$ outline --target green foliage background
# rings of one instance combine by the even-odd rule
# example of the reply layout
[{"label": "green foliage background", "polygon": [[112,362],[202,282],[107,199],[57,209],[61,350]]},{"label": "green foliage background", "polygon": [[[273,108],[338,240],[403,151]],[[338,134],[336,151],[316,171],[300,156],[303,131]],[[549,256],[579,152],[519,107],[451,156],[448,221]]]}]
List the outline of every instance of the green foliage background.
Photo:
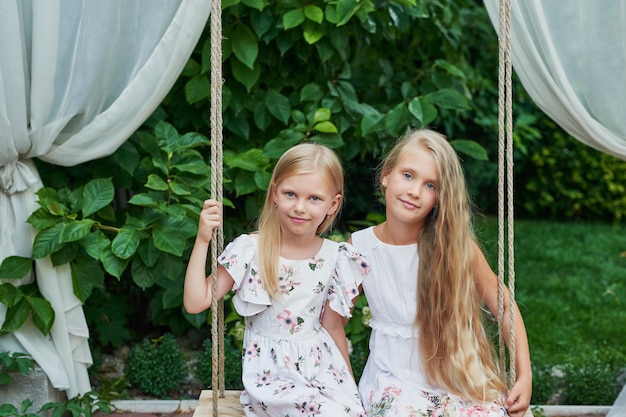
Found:
[{"label": "green foliage background", "polygon": [[[227,242],[242,232],[251,231],[276,159],[288,148],[302,141],[316,141],[335,149],[345,165],[347,197],[337,232],[344,233],[378,220],[381,209],[374,187],[375,169],[383,152],[408,129],[427,126],[447,134],[465,161],[470,189],[481,212],[494,213],[496,205],[497,161],[497,38],[480,0],[322,0],[302,1],[223,0],[223,117],[225,236]],[[46,187],[38,192],[40,207],[28,220],[39,231],[33,247],[33,259],[51,256],[54,265],[71,264],[75,294],[83,301],[94,344],[101,349],[116,348],[138,336],[168,331],[178,335],[209,323],[208,314],[188,315],[182,307],[183,279],[202,201],[210,196],[210,42],[208,27],[178,80],[152,117],[111,156],[66,169],[36,161]],[[542,115],[516,82],[514,100],[518,210],[523,216],[621,221],[625,209],[626,164],[578,144]],[[9,307],[0,335],[18,328],[30,315],[43,334],[48,332],[55,316],[48,302],[39,296],[35,285],[17,287],[8,282],[0,285],[0,301]],[[17,279],[27,274],[33,260],[11,256],[1,264],[0,278]],[[347,330],[354,344],[362,350],[368,336],[358,315]],[[226,302],[227,326],[240,321]]]}]

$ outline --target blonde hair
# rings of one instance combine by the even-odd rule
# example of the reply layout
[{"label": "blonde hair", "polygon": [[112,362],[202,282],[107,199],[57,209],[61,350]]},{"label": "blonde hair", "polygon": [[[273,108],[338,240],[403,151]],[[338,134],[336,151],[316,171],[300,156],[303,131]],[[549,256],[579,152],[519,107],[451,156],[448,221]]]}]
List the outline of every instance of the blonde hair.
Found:
[{"label": "blonde hair", "polygon": [[[335,152],[325,146],[313,143],[303,143],[293,147],[283,154],[275,166],[266,195],[265,202],[260,214],[258,222],[259,244],[257,254],[257,258],[261,271],[261,279],[264,289],[273,297],[280,296],[280,289],[278,273],[278,267],[281,243],[281,226],[273,199],[273,195],[279,183],[289,177],[301,174],[316,173],[325,176],[326,182],[335,194],[340,194],[343,198],[344,188],[344,177],[342,165]],[[321,235],[331,228],[339,214],[341,205],[335,212],[327,216],[317,229],[317,234]]]},{"label": "blonde hair", "polygon": [[380,169],[380,177],[389,174],[406,148],[421,147],[430,151],[435,161],[438,173],[437,202],[416,239],[418,246],[419,261],[416,322],[419,329],[419,345],[427,379],[451,393],[476,401],[495,401],[506,391],[506,386],[499,375],[499,370],[494,356],[494,347],[484,330],[482,302],[477,292],[472,271],[473,249],[476,241],[471,222],[471,208],[460,160],[445,136],[431,130],[416,130],[402,137],[386,157]]}]

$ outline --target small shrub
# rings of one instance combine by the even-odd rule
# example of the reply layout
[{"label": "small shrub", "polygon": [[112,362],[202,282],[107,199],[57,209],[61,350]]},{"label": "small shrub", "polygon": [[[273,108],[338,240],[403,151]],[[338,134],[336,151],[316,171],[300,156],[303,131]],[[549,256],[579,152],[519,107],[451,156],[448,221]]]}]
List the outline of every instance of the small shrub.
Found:
[{"label": "small shrub", "polygon": [[563,396],[563,404],[570,405],[612,405],[619,393],[622,386],[618,379],[619,368],[610,361],[600,358],[596,352],[577,361],[572,361],[566,366]]},{"label": "small shrub", "polygon": [[534,364],[532,364],[532,395],[531,404],[548,404],[548,401],[558,392],[558,378],[553,375],[552,367],[538,367]]},{"label": "small shrub", "polygon": [[52,415],[54,417],[58,416],[85,417],[92,417],[95,411],[99,411],[103,414],[112,414],[112,404],[107,400],[101,399],[98,393],[91,391],[82,395],[78,395],[62,402],[52,402],[44,404],[39,413],[49,410],[53,410]]},{"label": "small shrub", "polygon": [[129,355],[127,373],[131,383],[146,393],[158,397],[166,397],[169,392],[177,388],[187,375],[187,370],[183,355],[173,334],[167,333],[160,338],[151,340],[143,339],[141,344],[133,346]]},{"label": "small shrub", "polygon": [[[244,389],[241,378],[242,371],[241,348],[235,346],[235,342],[230,338],[224,338],[225,351],[224,366],[225,370],[224,379],[225,389],[232,390]],[[196,377],[202,382],[203,386],[211,387],[212,381],[212,342],[209,338],[203,342],[202,349],[197,355]]]},{"label": "small shrub", "polygon": [[31,399],[26,399],[22,401],[19,411],[14,405],[6,403],[0,405],[0,416],[5,417],[39,417],[37,413],[28,412],[33,403]]},{"label": "small shrub", "polygon": [[29,354],[17,352],[10,353],[7,351],[2,351],[0,354],[0,385],[5,384],[12,384],[12,378],[10,373],[19,371],[22,375],[28,375],[35,365]]}]

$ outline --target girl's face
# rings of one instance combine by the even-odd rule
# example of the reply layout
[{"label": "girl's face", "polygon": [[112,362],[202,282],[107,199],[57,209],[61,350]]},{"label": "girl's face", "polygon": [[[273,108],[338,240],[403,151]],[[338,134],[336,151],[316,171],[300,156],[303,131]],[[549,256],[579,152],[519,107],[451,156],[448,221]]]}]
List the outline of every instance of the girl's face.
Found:
[{"label": "girl's face", "polygon": [[315,236],[319,225],[324,221],[327,215],[332,215],[338,210],[342,196],[336,193],[328,184],[324,176],[317,173],[308,173],[290,176],[282,180],[274,189],[273,200],[277,207],[279,219],[286,239],[292,238],[311,237]]},{"label": "girl's face", "polygon": [[415,226],[421,227],[437,202],[439,179],[436,163],[430,150],[422,146],[412,146],[405,149],[390,172],[381,177],[381,182],[385,190],[386,209],[387,219],[392,219]]}]

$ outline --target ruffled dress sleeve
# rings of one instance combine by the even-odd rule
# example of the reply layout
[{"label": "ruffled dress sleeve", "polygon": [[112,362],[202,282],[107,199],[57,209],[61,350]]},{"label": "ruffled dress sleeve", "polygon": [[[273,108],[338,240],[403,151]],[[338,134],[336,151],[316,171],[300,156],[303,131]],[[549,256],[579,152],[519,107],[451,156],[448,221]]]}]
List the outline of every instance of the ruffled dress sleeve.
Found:
[{"label": "ruffled dress sleeve", "polygon": [[257,235],[244,234],[238,237],[230,243],[227,246],[218,258],[218,263],[226,269],[234,281],[233,290],[236,292],[233,298],[233,304],[238,314],[245,317],[257,314],[264,310],[271,305],[271,300],[268,293],[264,289],[260,278],[259,269],[255,259],[257,244]]},{"label": "ruffled dress sleeve", "polygon": [[348,243],[343,242],[338,245],[338,255],[335,268],[333,272],[327,294],[327,298],[330,308],[345,317],[350,318],[352,314],[350,310],[353,306],[352,299],[356,297],[359,293],[359,288],[364,279],[369,271],[370,267],[364,256]]}]

